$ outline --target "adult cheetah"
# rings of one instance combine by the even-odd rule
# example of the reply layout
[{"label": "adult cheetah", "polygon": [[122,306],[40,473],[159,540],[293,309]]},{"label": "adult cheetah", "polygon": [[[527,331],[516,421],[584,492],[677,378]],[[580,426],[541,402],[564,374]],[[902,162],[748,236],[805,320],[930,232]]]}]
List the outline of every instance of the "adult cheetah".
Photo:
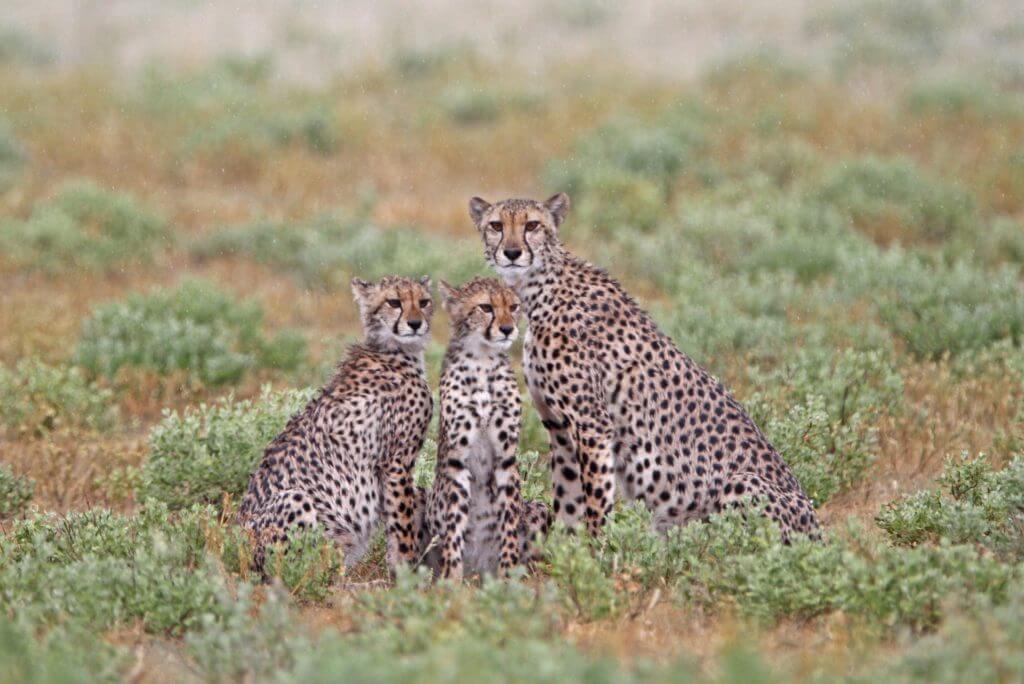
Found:
[{"label": "adult cheetah", "polygon": [[268,446],[240,506],[238,520],[256,534],[256,565],[261,566],[265,544],[286,540],[289,527],[319,524],[344,552],[347,565],[361,558],[381,517],[386,521],[388,563],[390,567],[416,560],[415,495],[412,472],[432,415],[432,396],[424,373],[423,348],[429,334],[433,309],[429,280],[390,276],[374,284],[354,278],[351,287],[361,315],[365,341],[350,348],[333,378]]},{"label": "adult cheetah", "polygon": [[435,483],[425,502],[421,543],[425,544],[425,562],[443,578],[461,580],[464,574],[507,573],[529,552],[538,523],[543,530],[549,521],[544,504],[533,504],[525,511],[516,460],[521,416],[520,390],[507,352],[517,337],[520,301],[514,292],[494,279],[477,278],[456,289],[442,281],[439,287],[442,303],[451,318],[452,336],[443,363],[440,385],[440,420]]},{"label": "adult cheetah", "polygon": [[569,198],[560,192],[544,202],[515,198],[491,204],[477,197],[469,201],[469,212],[483,240],[486,259],[521,298],[529,324],[524,342],[523,365],[530,394],[550,436],[555,515],[572,526],[584,519],[591,534],[599,530],[612,506],[616,490],[626,500],[642,499],[652,512],[658,531],[706,516],[751,494],[763,501],[764,513],[777,521],[786,539],[793,531],[817,535],[818,524],[813,507],[783,459],[723,385],[676,347],[618,282],[601,269],[569,253],[560,240],[558,232],[570,208]]}]

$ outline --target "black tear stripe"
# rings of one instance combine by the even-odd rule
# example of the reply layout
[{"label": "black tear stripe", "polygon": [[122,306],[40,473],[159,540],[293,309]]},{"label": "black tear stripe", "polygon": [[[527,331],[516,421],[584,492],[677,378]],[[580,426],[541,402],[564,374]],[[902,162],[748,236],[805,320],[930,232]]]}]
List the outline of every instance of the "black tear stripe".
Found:
[{"label": "black tear stripe", "polygon": [[493,311],[489,318],[485,331],[484,335],[486,340],[491,341],[492,339],[491,329],[496,317]]}]

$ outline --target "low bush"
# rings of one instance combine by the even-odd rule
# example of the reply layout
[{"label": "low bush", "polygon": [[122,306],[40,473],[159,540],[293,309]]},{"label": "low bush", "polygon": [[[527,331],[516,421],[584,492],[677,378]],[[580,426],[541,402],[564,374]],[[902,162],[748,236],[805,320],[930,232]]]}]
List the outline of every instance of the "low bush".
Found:
[{"label": "low bush", "polygon": [[552,163],[546,173],[547,185],[567,191],[573,198],[578,225],[591,226],[605,235],[626,227],[648,231],[666,214],[676,179],[687,169],[695,169],[699,164],[699,154],[706,143],[707,113],[701,108],[687,104],[669,108],[654,124],[628,118],[613,119],[577,140],[570,158]]},{"label": "low bush", "polygon": [[163,502],[172,508],[183,508],[198,503],[220,505],[226,495],[238,500],[245,491],[249,479],[270,441],[280,433],[291,416],[300,411],[313,395],[311,390],[275,392],[265,388],[260,397],[250,401],[238,401],[228,398],[211,405],[166,414],[161,422],[151,430],[149,437],[150,452],[143,465],[140,499],[151,498]]},{"label": "low bush", "polygon": [[1017,457],[999,471],[985,458],[970,459],[966,457],[948,460],[937,489],[921,491],[889,504],[877,515],[876,521],[894,543],[904,546],[916,546],[928,543],[976,544],[1007,558],[1017,560],[1024,558],[1024,457]]},{"label": "low bush", "polygon": [[965,6],[960,3],[941,0],[909,0],[899,3],[891,3],[884,0],[871,0],[864,2],[847,1],[826,4],[807,19],[806,28],[811,35],[828,35],[833,46],[832,66],[841,75],[847,75],[850,71],[879,69],[889,73],[903,69],[916,69],[923,63],[930,63],[945,52],[951,28],[964,19]]},{"label": "low bush", "polygon": [[41,66],[51,63],[55,57],[52,50],[42,44],[38,38],[19,29],[6,26],[0,29],[0,64],[22,64],[34,66]]},{"label": "low bush", "polygon": [[7,124],[0,119],[0,192],[4,192],[14,186],[25,165],[26,159],[26,153],[19,141],[17,140]]},{"label": "low bush", "polygon": [[9,517],[20,513],[32,498],[35,488],[35,482],[27,477],[16,474],[4,464],[0,464],[0,519]]},{"label": "low bush", "polygon": [[1024,290],[1016,270],[1010,267],[1003,267],[991,273],[961,261],[948,265],[932,265],[921,259],[900,259],[899,269],[884,277],[891,279],[891,285],[881,284],[876,293],[880,318],[907,346],[918,357],[932,359],[948,354],[955,355],[983,348],[1005,339],[1019,345],[1024,335]]},{"label": "low bush", "polygon": [[198,258],[211,258],[235,255],[243,255],[295,275],[303,284],[324,287],[346,287],[352,274],[371,279],[394,273],[413,275],[427,274],[459,283],[483,272],[477,242],[468,239],[452,241],[409,228],[381,228],[357,216],[349,218],[323,217],[296,225],[264,222],[219,231],[193,245],[191,253]]},{"label": "low bush", "polygon": [[67,183],[53,199],[37,205],[27,220],[10,222],[0,233],[0,246],[15,263],[52,272],[76,268],[105,271],[131,263],[147,263],[170,239],[169,227],[162,218],[127,195],[104,190],[89,182]]},{"label": "low bush", "polygon": [[946,116],[960,116],[968,114],[979,117],[990,118],[1003,116],[1024,115],[1024,103],[1013,95],[999,91],[988,84],[985,78],[966,79],[966,78],[929,81],[917,84],[910,88],[906,96],[906,106],[914,114],[932,114]]},{"label": "low bush", "polygon": [[48,365],[36,359],[22,359],[13,369],[0,364],[0,415],[5,426],[16,434],[42,435],[51,431],[70,427],[97,430],[109,429],[116,421],[118,412],[112,392],[87,379],[79,368]]},{"label": "low bush", "polygon": [[279,149],[296,146],[313,153],[326,156],[335,152],[339,145],[337,125],[330,110],[321,106],[314,106],[289,112],[273,112],[261,113],[248,111],[244,114],[234,111],[203,125],[199,130],[187,136],[181,144],[183,154],[189,156],[198,155],[212,158],[247,159],[259,160]]},{"label": "low bush", "polygon": [[549,571],[566,602],[583,619],[604,618],[643,604],[655,589],[673,586],[681,597],[696,604],[720,607],[725,600],[735,605],[741,613],[765,622],[784,617],[810,617],[840,611],[886,629],[934,627],[950,604],[974,605],[981,600],[1002,601],[1009,586],[1018,579],[1018,570],[968,546],[947,545],[902,550],[872,540],[863,531],[853,527],[843,536],[819,542],[797,537],[782,545],[777,527],[761,515],[737,510],[671,530],[663,537],[652,531],[650,514],[638,504],[617,510],[598,539],[570,535],[557,525],[546,545]]},{"label": "low bush", "polygon": [[543,96],[539,93],[522,91],[518,92],[510,92],[506,89],[493,89],[486,87],[459,85],[453,85],[443,90],[439,97],[439,104],[450,120],[457,124],[466,125],[480,124],[492,122],[511,112],[535,109],[543,103]]},{"label": "low bush", "polygon": [[132,294],[126,300],[100,306],[86,319],[74,357],[75,362],[94,374],[114,377],[122,367],[146,369],[162,374],[183,371],[208,384],[219,384],[237,381],[248,370],[255,367],[274,367],[280,370],[293,370],[306,361],[306,345],[295,333],[286,332],[273,339],[266,339],[261,332],[262,311],[256,303],[238,301],[207,283],[189,280],[173,291],[155,290],[148,294]]},{"label": "low bush", "polygon": [[902,408],[903,392],[902,380],[890,356],[882,352],[847,350],[834,355],[824,348],[810,348],[799,350],[783,363],[766,371],[756,367],[750,368],[751,382],[762,389],[745,402],[752,416],[792,468],[807,493],[818,506],[837,493],[858,484],[864,477],[874,458],[878,421],[883,416],[898,414]]},{"label": "low bush", "polygon": [[871,235],[887,239],[934,242],[948,239],[959,234],[973,234],[977,232],[975,202],[969,193],[950,183],[930,178],[908,160],[867,157],[842,163],[826,173],[817,190],[817,197],[822,201],[849,215],[857,226]]},{"label": "low bush", "polygon": [[0,620],[0,677],[5,681],[26,684],[89,684],[97,682],[114,684],[123,680],[117,674],[124,659],[112,647],[98,639],[95,634],[80,626],[64,626],[48,629],[42,632],[31,621],[3,616]]},{"label": "low bush", "polygon": [[908,650],[888,664],[852,681],[864,683],[882,681],[905,682],[933,682],[937,684],[955,684],[967,680],[983,682],[1007,682],[1024,680],[1024,661],[1021,657],[1020,643],[1024,643],[1024,592],[1017,586],[1010,589],[1008,601],[1000,605],[982,605],[976,610],[955,614],[940,627],[935,634],[925,636],[909,646]]}]

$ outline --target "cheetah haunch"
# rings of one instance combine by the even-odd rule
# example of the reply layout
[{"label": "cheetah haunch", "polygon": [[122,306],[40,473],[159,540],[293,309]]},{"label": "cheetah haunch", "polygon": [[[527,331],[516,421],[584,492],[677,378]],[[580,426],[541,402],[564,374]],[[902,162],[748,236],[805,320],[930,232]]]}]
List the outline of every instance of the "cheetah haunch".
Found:
[{"label": "cheetah haunch", "polygon": [[515,198],[492,204],[476,197],[469,201],[470,214],[483,239],[486,259],[521,298],[529,324],[524,342],[523,367],[531,395],[550,437],[555,515],[572,526],[584,519],[592,534],[602,526],[617,493],[627,500],[643,499],[660,531],[721,510],[749,496],[758,498],[765,514],[777,521],[786,539],[793,532],[817,534],[818,524],[813,507],[786,463],[723,385],[681,351],[611,276],[601,269],[569,253],[560,241],[559,230],[569,210],[569,197],[560,193],[543,202]]},{"label": "cheetah haunch", "polygon": [[422,351],[430,331],[432,308],[429,278],[386,277],[375,284],[354,278],[352,288],[361,316],[366,341],[349,348],[334,377],[267,448],[239,509],[239,521],[254,532],[257,546],[256,565],[262,567],[265,544],[286,541],[289,528],[319,525],[343,550],[347,565],[356,562],[365,552],[379,520],[386,521],[388,566],[416,560],[414,518],[416,510],[413,468],[432,414],[432,396],[426,381]]}]

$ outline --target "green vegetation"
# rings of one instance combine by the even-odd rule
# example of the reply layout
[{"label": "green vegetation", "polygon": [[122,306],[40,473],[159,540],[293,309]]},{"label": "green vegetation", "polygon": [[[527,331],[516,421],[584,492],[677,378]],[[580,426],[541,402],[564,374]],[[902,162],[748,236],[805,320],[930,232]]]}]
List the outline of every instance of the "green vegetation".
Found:
[{"label": "green vegetation", "polygon": [[5,518],[20,513],[33,496],[35,483],[29,478],[15,474],[6,465],[0,464],[0,518]]},{"label": "green vegetation", "polygon": [[870,157],[842,163],[825,175],[818,192],[821,200],[848,214],[860,229],[872,234],[892,231],[910,240],[943,240],[972,229],[976,219],[974,215],[974,201],[969,194],[952,184],[929,179],[911,163],[901,159],[881,159]]},{"label": "green vegetation", "polygon": [[52,272],[80,269],[111,271],[130,262],[147,263],[171,238],[166,222],[151,210],[125,194],[107,191],[92,183],[83,181],[64,185],[52,199],[37,204],[30,217],[22,221],[8,222],[0,233],[0,247],[17,264]]},{"label": "green vegetation", "polygon": [[435,278],[445,278],[458,283],[482,272],[476,242],[437,238],[414,229],[405,227],[381,228],[362,218],[321,217],[297,225],[263,222],[218,231],[192,246],[194,257],[205,259],[236,255],[243,255],[295,276],[302,284],[346,289],[353,273],[372,279],[394,273],[413,275],[431,274]]},{"label": "green vegetation", "polygon": [[[23,2],[0,37],[0,681],[506,682],[1008,682],[1024,678],[1024,519],[1024,67],[1024,25],[1005,2],[842,0],[780,8],[738,2],[613,4],[606,0],[559,0],[495,12],[458,3],[424,8],[278,7],[247,17],[243,30],[218,31],[236,8],[184,2],[136,17],[91,2],[76,12],[73,46],[58,31],[67,17]],[[750,507],[656,535],[649,511],[620,502],[598,538],[555,528],[541,561],[507,581],[434,582],[422,569],[387,570],[381,530],[360,562],[349,566],[319,528],[267,549],[266,578],[252,568],[253,540],[235,522],[238,503],[267,445],[327,377],[360,326],[348,280],[400,273],[459,282],[489,271],[465,211],[468,197],[546,196],[568,191],[573,207],[559,234],[570,249],[608,269],[684,350],[720,378],[789,463],[821,514],[824,540],[780,542],[777,529]],[[548,439],[524,386],[519,465],[528,500],[551,497]],[[424,359],[434,384],[447,338],[447,318],[439,313]],[[416,485],[428,487],[436,469],[436,420],[416,466]]]},{"label": "green vegetation", "polygon": [[306,361],[306,348],[302,338],[287,330],[268,340],[261,332],[262,311],[256,303],[239,301],[204,282],[187,281],[174,291],[155,290],[148,294],[132,294],[124,301],[99,306],[83,324],[81,338],[75,352],[75,362],[94,374],[114,377],[122,367],[148,369],[164,375],[179,370],[210,384],[222,384],[236,381],[250,369],[275,367],[282,370],[293,370]]},{"label": "green vegetation", "polygon": [[998,554],[1015,559],[1024,558],[1024,458],[1016,457],[1001,470],[995,470],[986,458],[949,460],[939,481],[940,489],[922,491],[887,505],[877,518],[878,525],[899,545],[912,546],[943,541],[956,544],[976,543]]},{"label": "green vegetation", "polygon": [[99,430],[109,429],[116,421],[117,411],[112,392],[88,380],[79,368],[48,365],[36,359],[23,359],[14,368],[0,367],[0,412],[5,427],[16,433],[41,436],[51,431],[68,428]]},{"label": "green vegetation", "polygon": [[277,393],[265,389],[259,399],[251,401],[234,401],[230,398],[179,413],[167,413],[160,424],[154,427],[149,436],[150,454],[143,467],[140,493],[143,498],[154,498],[173,508],[184,508],[194,503],[221,504],[226,494],[238,501],[244,492],[250,475],[259,461],[266,446],[283,428],[291,416],[300,411],[311,396],[311,391],[292,391]]}]

